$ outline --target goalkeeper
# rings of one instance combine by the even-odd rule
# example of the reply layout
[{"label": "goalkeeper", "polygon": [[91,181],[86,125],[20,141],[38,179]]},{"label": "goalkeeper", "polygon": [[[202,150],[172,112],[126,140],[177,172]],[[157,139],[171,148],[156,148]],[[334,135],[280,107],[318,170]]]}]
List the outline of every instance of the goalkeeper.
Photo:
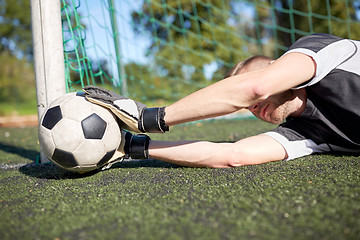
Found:
[{"label": "goalkeeper", "polygon": [[233,143],[215,143],[203,141],[152,141],[147,135],[126,133],[124,152],[134,159],[144,158],[152,158],[184,166],[221,168],[264,163],[272,161],[293,159],[315,153],[342,152],[360,153],[360,41],[345,39],[326,34],[315,34],[301,38],[293,44],[283,56],[276,60],[261,56],[256,56],[238,64],[227,78],[195,92],[173,104],[162,108],[148,108],[140,103],[98,87],[86,87],[87,99],[110,109],[122,122],[122,128],[138,132],[167,132],[170,126],[232,113],[244,108],[248,109],[258,118],[267,122],[280,125],[273,130],[262,134],[246,138]]}]

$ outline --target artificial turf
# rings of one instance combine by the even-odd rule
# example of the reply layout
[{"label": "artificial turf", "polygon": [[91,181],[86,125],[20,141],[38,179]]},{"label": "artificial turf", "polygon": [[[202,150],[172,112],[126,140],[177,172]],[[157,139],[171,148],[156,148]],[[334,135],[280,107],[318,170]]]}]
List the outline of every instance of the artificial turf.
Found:
[{"label": "artificial turf", "polygon": [[[154,160],[144,160],[128,161],[114,165],[111,169],[82,175],[65,171],[51,164],[41,165],[33,164],[39,153],[36,128],[8,129],[0,128],[0,239],[178,239],[360,239],[360,157],[336,155],[315,155],[294,160],[228,169],[186,168]],[[195,124],[178,126],[165,135],[151,135],[152,139],[167,140],[194,139],[216,141],[233,141],[271,129],[274,126],[255,120],[221,121],[199,122]]]}]

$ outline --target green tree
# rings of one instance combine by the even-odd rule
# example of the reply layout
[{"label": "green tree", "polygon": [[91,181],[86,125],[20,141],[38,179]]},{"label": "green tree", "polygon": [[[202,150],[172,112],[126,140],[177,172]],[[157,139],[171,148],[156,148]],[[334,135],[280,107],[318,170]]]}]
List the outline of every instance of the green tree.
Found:
[{"label": "green tree", "polygon": [[[0,98],[1,108],[0,115],[5,114],[9,114],[15,112],[21,112],[26,111],[27,113],[36,111],[36,104],[35,83],[32,59],[32,41],[30,7],[30,1],[26,0],[0,0]],[[23,106],[24,110],[16,109],[9,109],[14,107],[18,108],[19,106]],[[32,108],[34,109],[29,111],[28,108]]]},{"label": "green tree", "polygon": [[[28,112],[36,113],[36,100],[35,85],[33,68],[32,64],[25,59],[20,59],[7,53],[2,53],[0,56],[0,110],[0,115],[8,114],[12,114],[22,112]],[[27,109],[9,109],[12,108],[18,108],[21,107]]]},{"label": "green tree", "polygon": [[276,17],[277,28],[275,32],[279,45],[279,50],[278,55],[285,51],[295,40],[302,36],[313,33],[330,33],[345,38],[360,39],[360,33],[358,30],[360,27],[360,23],[356,17],[356,13],[354,4],[359,1],[351,0],[338,0],[320,1],[298,0],[294,1],[290,0],[268,0],[269,4],[275,4],[274,12]]},{"label": "green tree", "polygon": [[130,97],[154,106],[161,104],[168,103],[174,98],[173,93],[169,92],[171,82],[166,80],[167,78],[157,73],[151,66],[144,64],[139,64],[132,62],[125,65],[125,69],[127,82],[128,86],[128,90],[130,94]]},{"label": "green tree", "polygon": [[31,58],[32,54],[32,44],[31,23],[30,0],[0,0],[0,54],[5,52],[9,52],[13,55],[20,57],[25,56]]},{"label": "green tree", "polygon": [[232,16],[231,1],[227,0],[202,1],[186,0],[182,1],[172,0],[165,1],[159,0],[144,1],[141,11],[136,11],[132,13],[135,29],[139,33],[144,34],[148,34],[152,42],[147,52],[152,56],[158,72],[171,82],[169,85],[169,92],[187,94],[205,85],[209,84],[209,80],[205,78],[206,65],[216,62],[218,72],[224,73],[238,61],[246,56],[246,52],[244,53],[245,42],[239,36],[234,26],[229,23]]}]

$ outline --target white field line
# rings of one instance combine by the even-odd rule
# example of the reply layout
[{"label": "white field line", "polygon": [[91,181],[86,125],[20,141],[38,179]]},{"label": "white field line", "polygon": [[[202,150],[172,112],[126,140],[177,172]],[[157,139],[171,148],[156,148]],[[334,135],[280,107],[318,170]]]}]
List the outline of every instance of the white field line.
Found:
[{"label": "white field line", "polygon": [[15,169],[19,169],[19,168],[24,166],[28,164],[0,164],[0,169],[4,170]]}]

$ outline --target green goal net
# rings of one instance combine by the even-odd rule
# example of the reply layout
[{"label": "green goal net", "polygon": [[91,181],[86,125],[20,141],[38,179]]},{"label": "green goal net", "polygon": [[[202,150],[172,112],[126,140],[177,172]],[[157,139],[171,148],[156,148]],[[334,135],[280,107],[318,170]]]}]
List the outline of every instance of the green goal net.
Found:
[{"label": "green goal net", "polygon": [[79,90],[86,85],[98,85],[113,89],[118,92],[149,104],[170,103],[200,88],[222,79],[230,68],[245,58],[257,54],[262,54],[277,58],[299,37],[317,32],[328,33],[347,38],[360,39],[359,11],[360,1],[350,0],[255,0],[251,1],[239,0],[91,0],[61,0],[61,7],[66,83],[67,91]]}]

